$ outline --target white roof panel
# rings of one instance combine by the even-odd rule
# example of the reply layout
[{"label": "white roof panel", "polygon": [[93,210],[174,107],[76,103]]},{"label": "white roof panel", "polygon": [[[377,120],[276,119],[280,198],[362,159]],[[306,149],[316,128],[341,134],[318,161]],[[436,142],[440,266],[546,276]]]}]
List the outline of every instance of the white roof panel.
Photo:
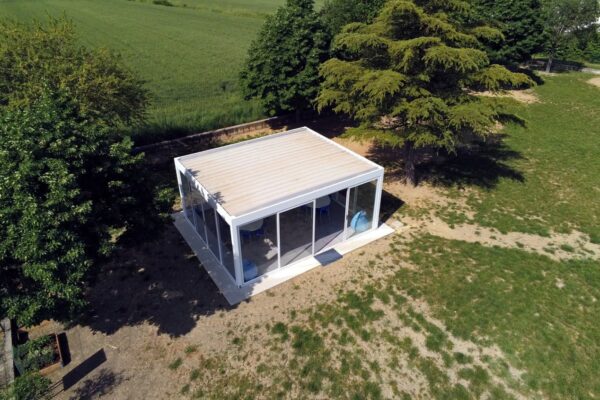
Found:
[{"label": "white roof panel", "polygon": [[250,212],[311,191],[382,168],[376,164],[307,128],[301,128],[289,131],[180,157],[179,161],[195,178],[222,206],[231,216],[240,216]]}]

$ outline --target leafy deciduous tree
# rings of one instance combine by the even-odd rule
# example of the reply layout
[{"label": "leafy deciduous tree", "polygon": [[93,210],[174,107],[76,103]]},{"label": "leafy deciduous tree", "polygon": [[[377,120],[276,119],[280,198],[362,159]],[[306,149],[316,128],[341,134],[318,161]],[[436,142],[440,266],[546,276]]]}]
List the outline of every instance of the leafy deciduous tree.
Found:
[{"label": "leafy deciduous tree", "polygon": [[555,59],[560,48],[563,47],[572,35],[581,30],[588,29],[594,25],[600,16],[600,5],[598,0],[543,0],[543,13],[547,37],[546,48],[548,55],[548,62],[546,66],[546,71],[550,73],[553,60]]},{"label": "leafy deciduous tree", "polygon": [[513,73],[499,65],[490,65],[488,58],[480,43],[481,38],[495,38],[501,35],[497,30],[484,26],[463,29],[455,17],[468,6],[460,1],[414,1],[392,0],[387,3],[372,24],[355,23],[346,26],[334,41],[334,51],[341,56],[327,60],[320,69],[324,81],[317,101],[320,109],[331,107],[335,112],[348,114],[362,123],[362,129],[353,131],[355,135],[371,137],[382,143],[404,148],[405,172],[408,180],[415,184],[415,149],[426,147],[442,148],[452,153],[463,138],[474,135],[484,137],[494,134],[494,125],[502,114],[490,102],[472,92],[481,89],[496,91],[504,87],[528,85],[532,83],[526,75]]},{"label": "leafy deciduous tree", "polygon": [[37,25],[30,29],[21,25],[2,25],[0,55],[0,316],[6,315],[22,324],[33,324],[43,319],[67,317],[84,306],[84,293],[96,261],[109,254],[118,241],[142,232],[154,232],[168,209],[166,192],[153,186],[141,163],[143,155],[132,155],[132,143],[129,137],[121,134],[124,125],[142,117],[146,103],[144,90],[133,76],[118,64],[116,59],[76,47],[71,28],[54,20],[48,28]]},{"label": "leafy deciduous tree", "polygon": [[286,5],[278,9],[274,15],[268,17],[257,38],[250,46],[247,60],[241,75],[241,82],[246,98],[257,98],[261,100],[264,107],[270,114],[295,111],[298,118],[301,111],[312,108],[319,86],[318,66],[327,58],[330,38],[314,9],[313,0],[287,0]]},{"label": "leafy deciduous tree", "polygon": [[140,164],[143,155],[131,155],[132,141],[116,133],[115,129],[88,118],[66,94],[43,93],[39,101],[18,109],[3,108],[0,113],[0,314],[17,319],[19,323],[29,324],[51,317],[67,317],[84,305],[83,295],[95,261],[109,254],[115,243],[115,237],[122,229],[132,234],[145,223],[151,232],[156,225],[159,208],[153,197],[155,193],[146,183]]},{"label": "leafy deciduous tree", "polygon": [[58,19],[50,18],[47,24],[36,21],[29,25],[8,21],[0,22],[0,106],[17,107],[27,106],[38,99],[44,91],[65,90],[79,105],[89,118],[96,118],[112,125],[137,123],[143,120],[148,100],[147,92],[139,79],[121,63],[119,57],[106,49],[89,50],[78,45],[73,24],[64,18]]}]

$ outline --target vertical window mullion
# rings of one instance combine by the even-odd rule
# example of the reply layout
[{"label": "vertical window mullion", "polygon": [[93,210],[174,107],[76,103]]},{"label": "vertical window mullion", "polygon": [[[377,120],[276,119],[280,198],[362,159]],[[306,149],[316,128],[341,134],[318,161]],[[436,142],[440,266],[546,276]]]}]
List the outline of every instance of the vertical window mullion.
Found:
[{"label": "vertical window mullion", "polygon": [[222,242],[220,236],[220,226],[217,214],[218,214],[216,209],[215,208],[213,212],[214,214],[214,218],[215,220],[217,241],[219,262],[220,261],[222,265],[224,265],[223,261],[222,248]]},{"label": "vertical window mullion", "polygon": [[281,245],[280,234],[280,214],[282,213],[277,213],[276,216],[277,245],[278,265],[278,269],[281,268],[281,248],[280,243]]},{"label": "vertical window mullion", "polygon": [[313,203],[312,212],[312,254],[314,257],[315,253],[315,236],[316,216],[316,199],[311,203]]},{"label": "vertical window mullion", "polygon": [[349,208],[350,192],[350,188],[346,188],[345,205],[344,225],[343,236],[343,240],[347,240],[347,227],[349,223],[348,219],[349,213]]}]

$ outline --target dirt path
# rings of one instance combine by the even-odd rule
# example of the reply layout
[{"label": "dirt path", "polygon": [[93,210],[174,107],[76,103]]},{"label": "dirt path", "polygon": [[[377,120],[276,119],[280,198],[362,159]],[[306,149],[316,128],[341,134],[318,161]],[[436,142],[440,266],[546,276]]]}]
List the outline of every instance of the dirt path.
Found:
[{"label": "dirt path", "polygon": [[421,208],[425,210],[423,215],[415,217],[405,216],[399,218],[400,222],[412,230],[430,234],[451,240],[460,240],[473,243],[479,243],[486,246],[496,246],[504,248],[514,248],[545,255],[554,260],[564,260],[588,258],[600,259],[600,244],[592,243],[589,236],[581,232],[573,231],[569,234],[553,233],[549,237],[519,232],[509,232],[505,234],[495,229],[474,224],[458,224],[452,226],[435,215],[435,209],[447,206],[451,202],[459,206],[467,217],[471,219],[475,216],[462,199],[450,199],[444,196],[441,191],[424,184],[413,188],[397,182],[386,185],[386,190],[402,198],[409,206]]},{"label": "dirt path", "polygon": [[462,224],[452,227],[438,217],[431,216],[425,220],[410,218],[405,218],[401,220],[409,226],[413,226],[420,231],[451,240],[460,240],[472,243],[478,243],[491,247],[496,246],[504,248],[516,248],[545,255],[554,260],[563,260],[589,258],[600,259],[600,245],[591,243],[588,235],[575,231],[568,234],[553,234],[549,237],[517,232],[511,232],[503,234],[494,229],[472,224]]}]

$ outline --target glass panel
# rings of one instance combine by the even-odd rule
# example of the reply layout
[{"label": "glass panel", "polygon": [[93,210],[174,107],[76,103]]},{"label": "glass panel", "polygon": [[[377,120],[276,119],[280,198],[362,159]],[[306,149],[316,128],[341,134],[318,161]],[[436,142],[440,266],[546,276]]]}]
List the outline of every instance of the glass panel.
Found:
[{"label": "glass panel", "polygon": [[316,200],[315,235],[315,253],[330,247],[343,240],[343,236],[345,220],[345,201],[347,189],[320,198]]},{"label": "glass panel", "polygon": [[302,206],[280,213],[279,218],[280,218],[281,262],[282,267],[290,264],[312,254],[313,229],[312,202]]},{"label": "glass panel", "polygon": [[202,239],[206,241],[206,235],[203,211],[207,206],[205,200],[200,193],[196,188],[192,187],[191,190],[191,196],[193,209],[194,219],[196,226],[196,230]]},{"label": "glass panel", "polygon": [[349,196],[348,223],[347,238],[351,237],[354,235],[371,229],[373,220],[373,213],[375,201],[376,188],[377,180],[349,189]]},{"label": "glass panel", "polygon": [[229,224],[217,213],[217,217],[219,222],[219,231],[221,242],[222,259],[222,263],[226,268],[235,280],[235,274],[233,252],[232,247],[231,236],[231,232]]},{"label": "glass panel", "polygon": [[184,174],[180,172],[181,184],[182,206],[184,212],[189,221],[194,224],[193,220],[192,209],[192,201],[190,195],[190,186],[189,182],[187,178]]},{"label": "glass panel", "polygon": [[276,216],[274,215],[255,221],[239,227],[241,245],[242,261],[244,276],[244,281],[249,281],[270,271],[278,268],[278,259]]},{"label": "glass panel", "polygon": [[204,215],[206,226],[206,232],[207,236],[208,246],[217,259],[219,259],[219,244],[217,238],[217,231],[215,217],[216,211],[206,202],[204,210]]}]

